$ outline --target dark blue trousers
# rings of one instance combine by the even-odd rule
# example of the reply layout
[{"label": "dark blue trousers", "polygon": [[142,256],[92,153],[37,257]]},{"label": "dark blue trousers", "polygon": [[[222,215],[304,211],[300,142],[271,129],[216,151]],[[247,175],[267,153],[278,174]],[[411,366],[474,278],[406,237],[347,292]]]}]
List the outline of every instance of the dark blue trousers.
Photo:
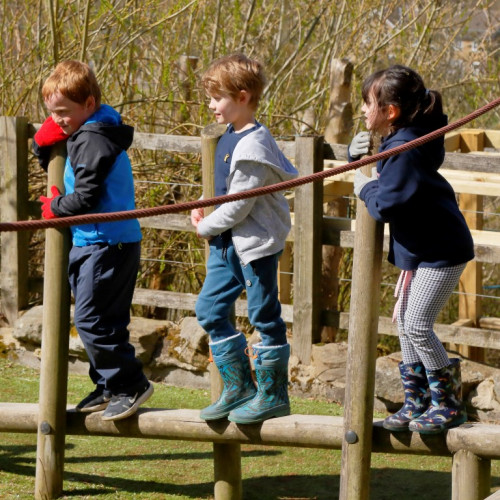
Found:
[{"label": "dark blue trousers", "polygon": [[135,356],[135,349],[129,342],[130,309],[138,270],[140,255],[140,242],[114,245],[102,244],[71,248],[69,258],[69,281],[75,300],[74,323],[85,347],[90,363],[89,375],[95,384],[102,387],[108,394],[134,395],[138,386],[146,381],[142,368],[142,364]]}]

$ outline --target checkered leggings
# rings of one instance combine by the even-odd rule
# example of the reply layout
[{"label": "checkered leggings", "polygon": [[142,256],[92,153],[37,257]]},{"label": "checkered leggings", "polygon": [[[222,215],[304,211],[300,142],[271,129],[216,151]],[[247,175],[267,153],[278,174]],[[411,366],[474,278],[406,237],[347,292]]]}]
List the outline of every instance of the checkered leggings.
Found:
[{"label": "checkered leggings", "polygon": [[461,264],[456,266],[440,268],[419,268],[414,271],[410,281],[406,288],[400,292],[400,306],[397,312],[397,323],[404,364],[422,362],[427,370],[438,370],[448,365],[449,361],[446,351],[433,330],[433,326],[439,313],[446,303],[457,285],[466,264]]}]

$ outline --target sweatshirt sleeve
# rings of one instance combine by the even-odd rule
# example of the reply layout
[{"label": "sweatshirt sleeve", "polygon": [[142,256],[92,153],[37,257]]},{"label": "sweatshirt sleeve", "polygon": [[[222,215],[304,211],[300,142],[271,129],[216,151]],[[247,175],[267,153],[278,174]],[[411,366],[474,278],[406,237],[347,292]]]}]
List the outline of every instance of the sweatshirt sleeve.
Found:
[{"label": "sweatshirt sleeve", "polygon": [[[198,234],[203,237],[216,236],[227,230],[232,228],[246,218],[252,209],[256,201],[256,197],[252,197],[245,199],[239,200],[222,204],[214,211],[200,222],[197,227]],[[250,190],[260,187],[266,184],[266,178],[269,167],[259,162],[244,160],[237,162],[234,172],[231,177],[227,194],[232,194]]]},{"label": "sweatshirt sleeve", "polygon": [[378,180],[371,182],[364,186],[360,193],[360,198],[364,201],[370,215],[379,222],[389,222],[396,216],[401,213],[401,207],[409,202],[418,189],[419,168],[418,166],[422,160],[417,149],[413,149],[390,157],[383,164]]},{"label": "sweatshirt sleeve", "polygon": [[68,152],[75,177],[74,192],[68,195],[59,197],[52,202],[51,207],[54,214],[60,217],[91,213],[97,206],[100,200],[103,184],[117,157],[122,149],[104,136],[96,133],[81,132],[72,143],[68,143]]}]

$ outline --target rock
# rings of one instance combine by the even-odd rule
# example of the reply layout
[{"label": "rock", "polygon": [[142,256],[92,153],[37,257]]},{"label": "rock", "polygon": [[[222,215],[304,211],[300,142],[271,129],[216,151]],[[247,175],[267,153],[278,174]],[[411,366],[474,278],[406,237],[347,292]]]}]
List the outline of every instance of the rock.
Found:
[{"label": "rock", "polygon": [[500,379],[498,376],[494,377],[492,376],[487,378],[478,384],[476,388],[470,393],[467,403],[467,409],[470,418],[490,422],[500,422]]},{"label": "rock", "polygon": [[163,337],[159,353],[155,358],[153,362],[155,368],[177,367],[187,371],[198,372],[203,372],[207,370],[208,362],[208,336],[198,323],[196,318],[187,317],[182,320],[180,326],[170,328],[167,335]]},{"label": "rock", "polygon": [[13,335],[19,342],[28,343],[39,346],[41,344],[43,311],[43,306],[35,306],[26,311],[15,321],[14,326]]},{"label": "rock", "polygon": [[404,393],[400,377],[399,364],[402,358],[400,352],[377,358],[376,362],[375,385],[375,395],[374,408],[378,411],[386,411],[393,412],[398,410],[401,406],[404,400]]},{"label": "rock", "polygon": [[301,364],[296,356],[291,355],[289,366],[290,392],[295,395],[301,395],[311,397],[322,397],[339,403],[343,402],[345,394],[345,373],[347,349],[347,343],[330,343],[319,345],[313,345],[311,353],[311,365],[305,365]]}]

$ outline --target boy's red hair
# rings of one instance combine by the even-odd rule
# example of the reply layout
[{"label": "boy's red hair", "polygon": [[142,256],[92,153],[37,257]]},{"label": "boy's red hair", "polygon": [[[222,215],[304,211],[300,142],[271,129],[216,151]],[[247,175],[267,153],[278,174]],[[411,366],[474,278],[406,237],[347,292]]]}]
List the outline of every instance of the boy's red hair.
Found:
[{"label": "boy's red hair", "polygon": [[95,97],[96,108],[100,107],[101,97],[101,91],[94,73],[88,65],[79,61],[73,60],[66,60],[58,64],[44,83],[42,90],[43,99],[46,100],[58,92],[65,97],[79,104],[84,104],[90,96]]}]

